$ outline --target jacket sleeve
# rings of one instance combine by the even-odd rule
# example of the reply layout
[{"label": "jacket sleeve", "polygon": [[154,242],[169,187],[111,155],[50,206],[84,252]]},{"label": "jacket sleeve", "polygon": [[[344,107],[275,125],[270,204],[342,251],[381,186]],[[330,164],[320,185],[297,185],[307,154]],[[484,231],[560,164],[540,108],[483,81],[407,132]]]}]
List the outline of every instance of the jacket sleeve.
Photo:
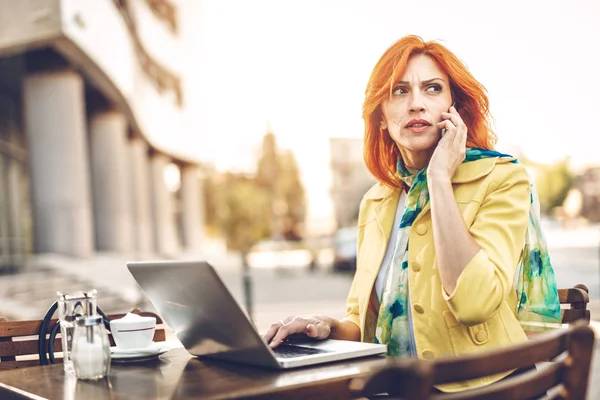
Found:
[{"label": "jacket sleeve", "polygon": [[346,311],[347,313],[344,320],[349,321],[353,323],[360,328],[359,308],[358,303],[358,298],[355,287],[356,281],[356,277],[353,281],[347,300],[346,305]]},{"label": "jacket sleeve", "polygon": [[481,249],[466,266],[459,277],[453,294],[448,295],[442,287],[442,293],[450,309],[458,321],[467,326],[473,326],[484,322],[490,318],[514,288],[514,280],[518,262],[524,243],[528,223],[530,203],[530,184],[525,168],[517,164],[506,164],[509,173],[503,173],[490,183],[490,188],[482,203],[473,223],[469,230],[472,236],[479,245]]},{"label": "jacket sleeve", "polygon": [[360,328],[359,306],[358,301],[358,282],[359,278],[358,269],[361,267],[358,262],[359,256],[358,251],[360,251],[361,246],[364,236],[364,230],[361,228],[366,218],[367,211],[366,208],[366,201],[363,197],[359,208],[358,225],[357,250],[357,270],[355,273],[351,287],[346,302],[346,315],[344,320],[350,321]]}]

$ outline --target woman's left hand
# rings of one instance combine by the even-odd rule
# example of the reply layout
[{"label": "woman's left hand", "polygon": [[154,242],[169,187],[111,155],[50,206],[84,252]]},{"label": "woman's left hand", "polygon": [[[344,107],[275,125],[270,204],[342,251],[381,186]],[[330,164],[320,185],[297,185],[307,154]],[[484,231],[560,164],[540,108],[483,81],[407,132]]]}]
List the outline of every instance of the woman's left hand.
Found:
[{"label": "woman's left hand", "polygon": [[448,112],[442,113],[443,121],[437,124],[438,128],[447,130],[438,143],[436,148],[430,160],[427,173],[428,179],[433,177],[451,180],[460,164],[464,161],[466,152],[467,128],[464,122],[453,105]]}]

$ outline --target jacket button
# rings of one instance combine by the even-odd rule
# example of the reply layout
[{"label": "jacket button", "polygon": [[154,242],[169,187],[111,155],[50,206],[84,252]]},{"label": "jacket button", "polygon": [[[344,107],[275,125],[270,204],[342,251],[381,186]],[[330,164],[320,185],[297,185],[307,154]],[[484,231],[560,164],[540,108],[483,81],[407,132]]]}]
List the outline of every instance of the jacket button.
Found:
[{"label": "jacket button", "polygon": [[414,304],[413,309],[414,307],[414,309],[417,313],[422,314],[424,313],[424,308],[419,304]]},{"label": "jacket button", "polygon": [[415,261],[413,263],[412,261],[411,267],[413,271],[417,272],[421,270],[421,264],[419,262]]},{"label": "jacket button", "polygon": [[433,359],[434,357],[434,352],[428,349],[424,349],[422,353],[423,358],[428,359]]},{"label": "jacket button", "polygon": [[425,234],[427,232],[427,228],[425,224],[419,224],[418,226],[417,224],[416,230],[417,234],[421,235],[421,236]]},{"label": "jacket button", "polygon": [[487,332],[485,330],[481,330],[477,332],[475,336],[477,341],[481,343],[487,340],[488,336]]}]

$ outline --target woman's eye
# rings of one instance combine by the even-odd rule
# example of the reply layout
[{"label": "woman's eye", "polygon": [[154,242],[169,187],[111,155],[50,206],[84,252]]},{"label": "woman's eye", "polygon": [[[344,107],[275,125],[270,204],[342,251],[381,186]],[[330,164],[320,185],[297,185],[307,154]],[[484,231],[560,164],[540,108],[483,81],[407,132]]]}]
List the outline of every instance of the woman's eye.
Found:
[{"label": "woman's eye", "polygon": [[441,92],[442,88],[441,86],[437,84],[435,84],[428,86],[426,89],[427,92],[433,93],[437,93]]},{"label": "woman's eye", "polygon": [[404,87],[397,87],[392,91],[393,95],[402,95],[408,93],[408,90]]}]

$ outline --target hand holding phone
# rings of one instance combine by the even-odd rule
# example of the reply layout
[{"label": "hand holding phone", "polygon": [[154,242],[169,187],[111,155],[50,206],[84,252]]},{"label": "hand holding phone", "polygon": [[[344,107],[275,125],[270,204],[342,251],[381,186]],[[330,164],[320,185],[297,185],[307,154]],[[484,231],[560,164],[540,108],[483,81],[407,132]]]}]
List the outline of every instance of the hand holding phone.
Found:
[{"label": "hand holding phone", "polygon": [[434,177],[441,178],[444,182],[451,179],[458,167],[464,160],[466,152],[466,144],[468,128],[457,111],[454,103],[447,112],[442,113],[443,120],[437,124],[442,134],[442,135],[430,160],[427,174],[428,180]]},{"label": "hand holding phone", "polygon": [[[441,131],[441,137],[443,137],[444,136],[446,132],[446,128],[442,128]],[[450,110],[453,106],[454,107],[456,108],[456,104],[454,101],[453,103],[449,109],[448,112],[450,112]]]}]

